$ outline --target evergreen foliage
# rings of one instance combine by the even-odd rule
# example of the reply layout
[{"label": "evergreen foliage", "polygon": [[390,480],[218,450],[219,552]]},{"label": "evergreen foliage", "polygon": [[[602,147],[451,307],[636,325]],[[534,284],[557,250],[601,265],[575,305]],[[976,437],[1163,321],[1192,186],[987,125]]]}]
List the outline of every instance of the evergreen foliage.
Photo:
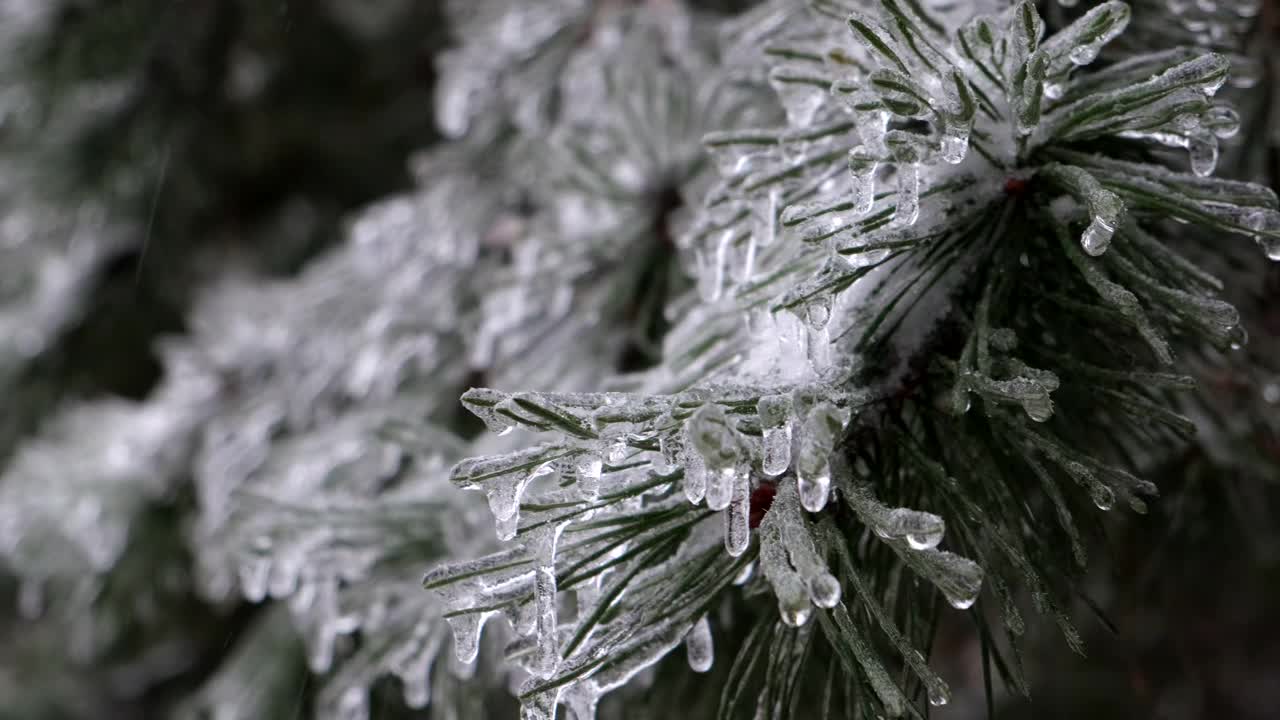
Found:
[{"label": "evergreen foliage", "polygon": [[[439,716],[787,718],[924,717],[953,698],[933,647],[941,624],[965,616],[979,645],[989,713],[999,692],[1031,693],[1023,650],[1031,623],[1052,624],[1075,653],[1086,647],[1075,620],[1105,513],[1149,513],[1171,468],[1215,466],[1275,478],[1280,434],[1276,315],[1262,283],[1280,256],[1280,201],[1265,184],[1221,177],[1220,166],[1266,181],[1239,146],[1267,130],[1247,92],[1269,82],[1268,60],[1253,39],[1262,3],[775,0],[753,3],[540,1],[444,4],[452,43],[436,55],[435,119],[445,140],[413,157],[413,188],[361,208],[336,242],[288,276],[264,277],[260,263],[221,262],[197,284],[183,332],[159,343],[164,378],[143,399],[95,398],[61,405],[19,444],[0,476],[0,552],[26,614],[42,623],[0,657],[0,694],[21,682],[9,669],[65,645],[79,665],[44,673],[14,717],[87,717],[171,682],[175,655],[202,644],[187,617],[223,614],[241,629],[234,647],[155,705],[176,718]],[[18,120],[0,140],[1,257],[0,316],[0,388],[64,332],[104,262],[131,237],[94,204],[120,200],[105,191],[82,201],[26,179],[54,162],[39,151],[83,130]],[[26,2],[0,3],[1,47],[43,31]],[[338,18],[372,34],[398,11],[391,2]],[[28,93],[21,64],[0,71],[3,92]],[[53,700],[79,681],[104,696]],[[105,100],[53,113],[80,121]],[[1234,394],[1218,392],[1225,373],[1239,381]]]}]

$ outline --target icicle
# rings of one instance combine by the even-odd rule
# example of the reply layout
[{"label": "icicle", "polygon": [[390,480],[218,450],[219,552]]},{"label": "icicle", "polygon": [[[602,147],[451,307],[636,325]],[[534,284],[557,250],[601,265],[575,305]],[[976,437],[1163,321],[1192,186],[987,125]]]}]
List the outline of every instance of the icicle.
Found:
[{"label": "icicle", "polygon": [[528,545],[536,561],[534,576],[534,604],[536,637],[534,657],[529,671],[536,677],[549,678],[557,671],[560,662],[557,623],[555,559],[559,538],[567,522],[562,521],[540,528],[531,538]]},{"label": "icicle", "polygon": [[853,197],[853,212],[859,216],[865,215],[870,212],[874,204],[875,194],[875,175],[878,165],[877,161],[865,146],[858,146],[849,151],[848,162],[851,175],[851,190]]},{"label": "icicle", "polygon": [[683,487],[688,501],[695,505],[703,501],[707,487],[707,471],[704,460],[696,451],[686,450],[685,454]]},{"label": "icicle", "polygon": [[747,474],[739,474],[736,478],[728,511],[724,515],[724,524],[725,530],[724,541],[727,552],[734,557],[740,557],[746,550],[750,541],[749,527],[750,515],[750,495],[749,480]]},{"label": "icicle", "polygon": [[725,467],[717,470],[708,469],[708,476],[705,499],[709,509],[717,511],[723,510],[728,507],[732,499],[734,487],[737,481],[738,472],[732,467]]},{"label": "icicle", "polygon": [[595,720],[600,693],[592,679],[584,679],[572,684],[562,695],[561,701],[568,707],[571,714],[567,720]]},{"label": "icicle", "polygon": [[535,571],[536,641],[535,655],[530,670],[535,677],[548,678],[555,673],[559,660],[557,636],[557,621],[555,601],[556,595],[556,578],[553,566],[541,564]]},{"label": "icicle", "polygon": [[607,455],[607,459],[611,465],[617,465],[622,463],[627,459],[628,449],[627,441],[625,436],[619,436],[612,441],[609,445]]},{"label": "icicle", "polygon": [[704,673],[710,670],[713,664],[713,641],[708,620],[704,614],[693,626],[684,640],[690,667],[695,673]]},{"label": "icicle", "polygon": [[848,412],[839,409],[827,402],[821,402],[811,410],[805,421],[799,444],[799,453],[796,465],[796,473],[801,505],[811,512],[819,512],[824,508],[830,491],[831,473],[828,457],[848,420]]},{"label": "icicle", "polygon": [[945,162],[952,164],[960,164],[966,156],[977,106],[971,88],[959,71],[952,70],[942,85],[946,100],[947,111],[941,115],[941,125],[940,154]]},{"label": "icicle", "polygon": [[786,471],[790,463],[791,440],[792,436],[791,423],[791,398],[785,395],[767,395],[760,398],[757,404],[757,412],[762,429],[762,472],[771,477],[779,475]]},{"label": "icicle", "polygon": [[722,510],[729,505],[738,471],[736,467],[739,455],[737,440],[721,407],[714,404],[706,404],[699,408],[687,422],[693,446],[705,463],[707,476],[706,497],[708,507],[713,510]]},{"label": "icicle", "polygon": [[755,263],[757,244],[758,241],[755,232],[748,235],[745,245],[740,254],[740,260],[735,266],[736,269],[732,279],[739,283],[746,283],[753,277],[755,269]]},{"label": "icicle", "polygon": [[497,539],[504,542],[512,540],[516,535],[518,531],[519,521],[519,514],[517,513],[505,518],[495,519],[495,532]]},{"label": "icicle", "polygon": [[484,624],[493,613],[486,611],[479,612],[467,612],[463,614],[450,616],[447,620],[453,632],[455,655],[460,663],[469,664],[474,662],[478,653],[480,633]]},{"label": "icicle", "polygon": [[1205,177],[1212,175],[1216,167],[1219,156],[1219,148],[1217,139],[1211,133],[1196,133],[1187,138],[1191,169],[1196,176]]},{"label": "icicle", "polygon": [[780,191],[776,188],[771,188],[765,199],[756,202],[752,209],[753,222],[754,222],[752,234],[759,246],[766,247],[772,245],[776,238],[777,228],[778,207],[780,202]]},{"label": "icicle", "polygon": [[698,274],[697,283],[700,296],[707,302],[715,302],[720,299],[724,288],[725,272],[728,255],[729,246],[732,241],[734,232],[731,228],[720,233],[713,241],[709,251],[705,248],[700,248],[695,252],[698,259]]},{"label": "icicle", "polygon": [[[497,407],[505,398],[502,393],[486,388],[472,388],[462,395],[461,401],[468,410],[482,420],[488,430],[496,435],[502,436],[511,432],[514,428],[514,423],[512,419],[497,412]],[[488,359],[475,365],[482,367],[488,364]]]},{"label": "icicle", "polygon": [[824,460],[820,466],[812,466],[812,470],[807,472],[797,471],[798,488],[803,506],[811,512],[820,512],[825,506],[830,490],[830,471]]},{"label": "icicle", "polygon": [[588,452],[580,456],[577,461],[577,477],[579,494],[582,499],[589,502],[593,502],[598,499],[602,472],[602,461],[598,454]]},{"label": "icicle", "polygon": [[967,128],[948,125],[944,129],[941,139],[940,154],[944,161],[950,164],[960,164],[966,156],[969,143],[969,134]]},{"label": "icicle", "polygon": [[898,226],[908,226],[914,224],[919,216],[919,164],[914,162],[902,162],[897,165],[897,192],[896,205],[893,217],[893,223]]},{"label": "icicle", "polygon": [[270,570],[270,561],[267,557],[253,556],[243,561],[239,567],[239,576],[242,593],[248,602],[257,603],[265,599],[267,592],[267,587]]},{"label": "icicle", "polygon": [[277,553],[272,564],[268,585],[268,593],[272,598],[281,599],[291,596],[296,589],[303,563],[302,552],[294,548],[286,548]]},{"label": "icicle", "polygon": [[827,86],[831,83],[818,81],[810,75],[807,68],[793,68],[782,66],[773,69],[769,75],[769,82],[777,94],[787,116],[789,124],[793,127],[802,127],[810,124],[827,96]]},{"label": "icicle", "polygon": [[407,676],[401,676],[404,687],[403,695],[406,706],[411,709],[419,710],[428,706],[430,699],[430,676],[427,670]]},{"label": "icicle", "polygon": [[[783,537],[781,513],[769,512],[760,525],[760,564],[762,572],[773,588],[778,601],[780,615],[785,623],[793,627],[800,627],[806,623],[812,611],[809,595],[800,576],[793,567],[787,555],[786,542]],[[779,490],[780,495],[786,492],[784,488]]]},{"label": "icicle", "polygon": [[831,365],[831,341],[828,329],[824,326],[819,328],[808,327],[806,335],[807,345],[807,358],[812,369],[822,377]]},{"label": "icicle", "polygon": [[311,625],[307,653],[308,666],[314,673],[321,674],[328,672],[333,660],[338,618],[336,578],[322,577],[313,581],[316,586],[316,600],[309,621]]},{"label": "icicle", "polygon": [[680,468],[679,450],[672,442],[673,436],[664,436],[658,437],[659,449],[658,455],[654,457],[652,461],[654,471],[661,475],[669,475]]},{"label": "icicle", "polygon": [[530,482],[539,477],[556,471],[554,463],[549,461],[537,464],[531,472],[524,472],[522,468],[547,457],[551,446],[542,445],[506,455],[471,458],[456,464],[450,479],[464,487],[477,487],[486,493],[490,510],[499,524],[508,526],[512,523],[518,521],[520,498]]}]

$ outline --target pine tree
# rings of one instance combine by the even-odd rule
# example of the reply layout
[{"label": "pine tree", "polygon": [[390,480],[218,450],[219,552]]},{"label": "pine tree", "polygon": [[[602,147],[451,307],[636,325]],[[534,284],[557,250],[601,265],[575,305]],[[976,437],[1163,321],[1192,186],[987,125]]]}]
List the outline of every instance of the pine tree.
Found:
[{"label": "pine tree", "polygon": [[[184,333],[162,342],[163,379],[142,401],[103,398],[62,405],[18,445],[0,480],[0,549],[32,626],[0,666],[48,668],[14,717],[85,717],[163,685],[174,654],[191,646],[192,617],[218,617],[241,628],[234,649],[199,668],[199,685],[157,702],[165,715],[188,718],[432,716],[451,717],[924,717],[953,697],[933,644],[942,624],[964,618],[979,646],[988,713],[1001,692],[1032,693],[1023,652],[1030,625],[1054,625],[1071,651],[1085,651],[1075,619],[1106,514],[1148,513],[1167,477],[1196,470],[1274,478],[1280,459],[1278,336],[1266,284],[1280,255],[1280,204],[1249,144],[1269,144],[1269,109],[1253,95],[1272,81],[1258,3],[771,0],[759,4],[552,0],[445,4],[453,41],[436,55],[436,121],[445,140],[413,157],[414,187],[358,210],[338,241],[289,277],[267,277],[238,263],[218,264],[196,291]],[[0,383],[59,332],[122,233],[93,213],[42,209],[68,197],[0,169],[18,263],[1,312]],[[20,118],[0,163],[44,164]],[[356,28],[385,27],[377,8],[345,19]],[[15,695],[24,675],[5,669],[0,694]],[[79,684],[93,689],[69,703],[48,700]],[[17,21],[0,32],[36,33]],[[59,667],[60,648],[80,664]]]}]

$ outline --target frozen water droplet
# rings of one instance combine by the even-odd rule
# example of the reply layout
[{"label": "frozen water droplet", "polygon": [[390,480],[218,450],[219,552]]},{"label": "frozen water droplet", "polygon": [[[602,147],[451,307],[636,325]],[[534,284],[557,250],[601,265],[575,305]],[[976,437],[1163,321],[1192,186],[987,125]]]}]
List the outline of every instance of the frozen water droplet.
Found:
[{"label": "frozen water droplet", "polygon": [[269,558],[255,556],[246,559],[240,566],[239,573],[241,588],[245,599],[252,603],[259,603],[266,597],[271,565]]},{"label": "frozen water droplet", "polygon": [[1111,488],[1105,485],[1099,483],[1093,485],[1090,491],[1093,502],[1100,510],[1107,511],[1111,510],[1114,506],[1115,500],[1115,493]]},{"label": "frozen water droplet", "polygon": [[811,475],[797,474],[799,495],[802,506],[810,512],[819,512],[825,507],[830,491],[830,480],[829,469],[817,474]]},{"label": "frozen water droplet", "polygon": [[792,606],[781,607],[780,612],[784,623],[792,627],[800,627],[804,625],[810,617],[812,610],[811,606],[807,601],[802,604],[798,603]]},{"label": "frozen water droplet", "polygon": [[1100,48],[1100,44],[1092,42],[1088,42],[1071,49],[1068,54],[1068,58],[1073,65],[1082,66],[1091,63],[1097,58]]},{"label": "frozen water droplet", "polygon": [[1030,419],[1036,422],[1045,422],[1051,418],[1053,413],[1053,404],[1047,393],[1042,395],[1035,395],[1022,399],[1022,405],[1024,410]]},{"label": "frozen water droplet", "polygon": [[1280,262],[1280,236],[1267,236],[1260,237],[1258,241],[1268,259],[1272,261]]},{"label": "frozen water droplet", "polygon": [[1241,350],[1249,343],[1249,338],[1247,330],[1242,325],[1237,325],[1228,330],[1228,336],[1230,348],[1235,351]]},{"label": "frozen water droplet", "polygon": [[943,531],[940,529],[937,531],[922,533],[909,533],[906,537],[909,546],[915,550],[923,550],[935,548],[941,541],[944,535]]},{"label": "frozen water droplet", "polygon": [[821,293],[811,298],[805,305],[805,320],[808,327],[814,330],[820,330],[826,327],[830,319],[831,313],[831,296]]},{"label": "frozen water droplet", "polygon": [[1269,382],[1263,387],[1262,396],[1265,402],[1273,405],[1280,404],[1280,382]]},{"label": "frozen water droplet", "polygon": [[754,561],[747,564],[732,581],[734,585],[738,586],[745,585],[751,579],[754,574],[756,564]]},{"label": "frozen water droplet", "polygon": [[713,641],[708,620],[704,614],[693,626],[685,638],[685,642],[688,660],[691,669],[697,673],[704,673],[710,670],[713,664]]},{"label": "frozen water droplet", "polygon": [[959,595],[947,594],[946,596],[949,604],[954,608],[960,610],[966,610],[973,606],[979,596],[976,593],[972,595]]},{"label": "frozen water droplet", "polygon": [[949,690],[945,684],[939,684],[935,686],[928,687],[928,701],[931,706],[939,707],[947,705],[950,700]]},{"label": "frozen water droplet", "polygon": [[839,583],[830,573],[820,573],[809,582],[809,593],[814,605],[824,608],[831,608],[837,605],[841,596],[841,588]]},{"label": "frozen water droplet", "polygon": [[858,215],[864,215],[869,213],[874,203],[875,189],[875,175],[878,164],[867,148],[860,146],[849,151],[848,162],[851,175],[851,191],[853,195],[853,212]]},{"label": "frozen water droplet", "polygon": [[735,432],[731,429],[721,407],[714,404],[707,404],[698,409],[688,422],[687,428],[694,448],[701,457],[706,467],[706,498],[708,507],[713,510],[722,510],[728,506],[737,472],[739,449]]},{"label": "frozen water droplet", "polygon": [[769,476],[777,476],[784,472],[790,464],[791,440],[791,401],[788,395],[768,395],[760,398],[757,404],[757,412],[762,428],[762,471]]},{"label": "frozen water droplet", "polygon": [[1232,108],[1225,106],[1214,106],[1207,111],[1202,119],[1202,125],[1220,139],[1228,139],[1238,134],[1241,122],[1238,114]]},{"label": "frozen water droplet", "polygon": [[1197,134],[1188,138],[1188,147],[1191,169],[1197,176],[1206,177],[1214,173],[1219,157],[1219,148],[1217,138],[1209,134]]},{"label": "frozen water droplet", "polygon": [[1099,256],[1105,253],[1109,247],[1114,233],[1114,227],[1101,217],[1095,216],[1081,237],[1081,244],[1085,252],[1091,256]]}]

